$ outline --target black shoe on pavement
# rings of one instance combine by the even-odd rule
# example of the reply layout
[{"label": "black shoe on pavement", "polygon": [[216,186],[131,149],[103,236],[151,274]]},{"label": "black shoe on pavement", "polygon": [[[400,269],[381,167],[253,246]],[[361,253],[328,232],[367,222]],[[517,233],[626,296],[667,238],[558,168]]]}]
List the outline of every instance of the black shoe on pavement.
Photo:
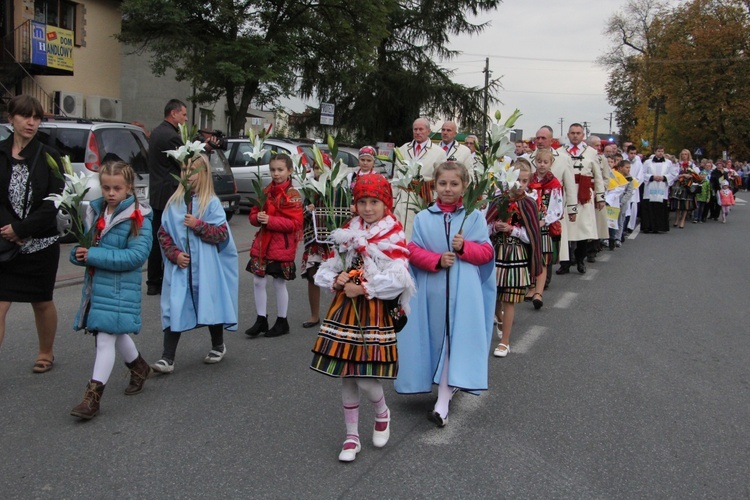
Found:
[{"label": "black shoe on pavement", "polygon": [[159,285],[147,285],[147,295],[152,296],[161,294],[161,286]]},{"label": "black shoe on pavement", "polygon": [[568,274],[570,271],[570,265],[568,264],[561,264],[559,268],[554,272],[559,275]]},{"label": "black shoe on pavement", "polygon": [[265,337],[276,337],[284,335],[290,333],[290,329],[289,324],[286,318],[278,317],[273,327],[265,333]]},{"label": "black shoe on pavement", "polygon": [[585,274],[586,272],[586,265],[584,261],[581,261],[577,262],[577,271],[581,274]]},{"label": "black shoe on pavement", "polygon": [[268,323],[267,316],[257,316],[255,324],[244,332],[248,337],[256,337],[262,333],[268,332]]}]

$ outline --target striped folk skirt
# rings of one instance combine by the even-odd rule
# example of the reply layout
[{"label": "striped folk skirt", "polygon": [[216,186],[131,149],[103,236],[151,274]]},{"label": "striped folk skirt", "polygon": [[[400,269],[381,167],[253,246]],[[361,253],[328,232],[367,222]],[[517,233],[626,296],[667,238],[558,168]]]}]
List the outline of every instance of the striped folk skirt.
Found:
[{"label": "striped folk skirt", "polygon": [[533,284],[529,268],[528,250],[521,240],[511,237],[504,237],[495,244],[495,251],[496,259],[495,263],[498,297],[502,302],[515,303],[523,301],[527,288]]},{"label": "striped folk skirt", "polygon": [[339,291],[333,299],[326,318],[323,322],[312,350],[314,354],[310,367],[314,370],[333,377],[354,377],[395,378],[397,374],[397,354],[396,335],[392,319],[383,301],[379,299],[367,299],[363,296],[352,299],[348,298],[343,291]]}]

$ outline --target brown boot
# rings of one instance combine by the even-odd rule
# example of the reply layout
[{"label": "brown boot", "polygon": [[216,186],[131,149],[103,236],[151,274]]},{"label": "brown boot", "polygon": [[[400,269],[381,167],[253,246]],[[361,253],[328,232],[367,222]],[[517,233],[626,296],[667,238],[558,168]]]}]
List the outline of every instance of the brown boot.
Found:
[{"label": "brown boot", "polygon": [[143,359],[140,353],[137,358],[131,363],[126,363],[126,365],[130,370],[130,382],[125,391],[125,395],[134,395],[143,391],[143,387],[146,379],[150,377],[154,372],[147,362]]},{"label": "brown boot", "polygon": [[91,419],[99,413],[100,404],[100,400],[104,390],[105,385],[95,380],[90,380],[85,391],[83,401],[73,409],[70,414],[77,417],[88,420]]}]

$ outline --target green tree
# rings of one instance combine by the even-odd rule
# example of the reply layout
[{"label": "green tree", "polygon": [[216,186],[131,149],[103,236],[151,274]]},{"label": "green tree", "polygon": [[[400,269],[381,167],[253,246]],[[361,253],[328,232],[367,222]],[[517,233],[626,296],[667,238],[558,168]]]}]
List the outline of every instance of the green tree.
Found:
[{"label": "green tree", "polygon": [[244,129],[247,111],[250,105],[262,106],[276,103],[280,97],[292,95],[300,84],[300,73],[316,65],[322,69],[348,66],[372,59],[374,40],[380,40],[385,34],[385,26],[372,20],[383,19],[386,12],[382,2],[375,0],[236,0],[126,0],[122,3],[123,21],[119,40],[151,55],[152,70],[159,76],[168,68],[175,68],[178,80],[189,81],[196,90],[195,102],[211,102],[226,95],[232,134],[237,134]]},{"label": "green tree", "polygon": [[[326,67],[309,60],[302,73],[301,94],[306,97],[318,96],[323,102],[336,103],[336,126],[352,131],[359,139],[371,141],[382,140],[399,143],[411,138],[411,126],[414,119],[420,116],[437,117],[445,116],[459,119],[464,125],[482,123],[484,88],[460,85],[451,80],[452,73],[439,65],[437,60],[449,60],[458,54],[447,47],[450,37],[461,34],[479,34],[488,27],[488,23],[472,23],[469,18],[497,8],[501,0],[453,0],[433,1],[384,0],[381,5],[386,11],[384,17],[371,21],[382,23],[388,30],[386,35],[374,41],[374,51],[368,61],[352,61],[346,66]],[[499,78],[490,81],[490,102],[497,102],[491,94],[499,88]]]}]

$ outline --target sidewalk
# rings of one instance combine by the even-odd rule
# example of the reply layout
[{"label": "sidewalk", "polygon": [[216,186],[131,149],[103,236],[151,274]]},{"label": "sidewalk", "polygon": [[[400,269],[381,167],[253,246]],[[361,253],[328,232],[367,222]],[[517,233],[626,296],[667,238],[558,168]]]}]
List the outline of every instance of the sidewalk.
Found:
[{"label": "sidewalk", "polygon": [[[83,281],[84,268],[76,265],[70,262],[70,253],[75,244],[60,244],[60,256],[55,288],[61,288],[81,284]],[[241,256],[245,253],[249,251],[255,231],[255,229],[247,223],[246,218],[243,214],[239,214],[231,221],[230,226],[238,252]],[[242,222],[242,229],[237,228],[232,226],[236,218],[244,219]],[[144,264],[142,271],[146,273],[146,265]],[[251,234],[246,234],[251,230]]]}]

